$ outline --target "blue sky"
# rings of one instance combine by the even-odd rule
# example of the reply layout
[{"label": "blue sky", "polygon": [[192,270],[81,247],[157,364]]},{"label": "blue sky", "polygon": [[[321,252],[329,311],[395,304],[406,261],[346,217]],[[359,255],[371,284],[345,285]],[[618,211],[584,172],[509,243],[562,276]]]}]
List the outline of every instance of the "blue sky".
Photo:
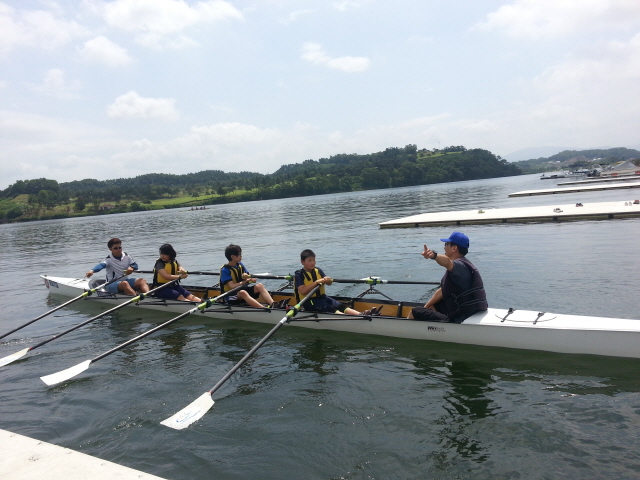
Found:
[{"label": "blue sky", "polygon": [[2,189],[19,179],[47,177],[61,182],[86,178],[108,179],[160,172],[177,174],[207,170],[274,172],[280,165],[345,153],[369,153],[410,143],[428,149],[455,145],[487,149],[506,158],[520,149],[549,146],[578,148],[619,147],[637,148],[640,144],[640,6],[639,0],[437,0],[237,1],[127,0],[98,1],[14,0],[0,2],[0,100]]}]

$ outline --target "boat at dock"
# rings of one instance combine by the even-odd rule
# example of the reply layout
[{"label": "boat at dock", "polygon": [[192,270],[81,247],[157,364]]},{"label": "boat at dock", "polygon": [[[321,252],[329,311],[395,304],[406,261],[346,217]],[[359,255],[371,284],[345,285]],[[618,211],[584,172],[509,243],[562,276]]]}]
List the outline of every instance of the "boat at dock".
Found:
[{"label": "boat at dock", "polygon": [[[485,346],[575,354],[584,354],[636,358],[640,358],[640,320],[562,314],[524,310],[491,308],[470,317],[460,324],[418,321],[405,318],[412,308],[424,303],[388,299],[363,298],[365,293],[381,293],[371,287],[358,297],[333,297],[360,312],[376,307],[382,308],[379,316],[357,316],[309,312],[303,310],[290,320],[288,325],[321,330],[330,330],[360,334]],[[214,303],[201,311],[205,316],[198,316],[200,322],[214,323],[216,319],[237,320],[275,325],[282,319],[286,309],[256,308],[248,306],[230,306],[225,303]],[[91,282],[86,278],[70,278],[41,275],[51,294],[67,297],[76,297],[96,287],[96,279]],[[149,296],[128,307],[179,315],[193,309],[197,302],[168,301]],[[95,295],[88,296],[83,301],[109,308],[118,305],[133,297],[109,294],[98,289]],[[201,299],[214,298],[221,293],[216,287],[183,286]],[[293,292],[279,290],[270,292],[276,303],[288,299],[290,307],[296,303]]]}]

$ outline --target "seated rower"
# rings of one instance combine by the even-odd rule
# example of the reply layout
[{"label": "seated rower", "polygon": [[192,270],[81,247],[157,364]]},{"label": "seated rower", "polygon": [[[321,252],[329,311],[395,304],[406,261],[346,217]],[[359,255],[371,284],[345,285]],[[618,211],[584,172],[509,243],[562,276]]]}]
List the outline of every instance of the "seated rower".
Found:
[{"label": "seated rower", "polygon": [[222,266],[220,272],[220,282],[221,294],[240,286],[244,287],[230,296],[225,297],[228,305],[237,305],[246,304],[258,308],[264,308],[263,302],[272,308],[284,308],[286,305],[275,302],[263,284],[257,283],[257,278],[252,278],[242,262],[242,250],[240,246],[231,243],[225,250],[225,256],[229,262]]},{"label": "seated rower", "polygon": [[305,302],[304,307],[305,311],[314,311],[322,313],[334,313],[354,315],[378,315],[382,307],[372,309],[361,313],[354,309],[348,307],[325,294],[325,289],[324,285],[330,285],[334,282],[330,277],[326,276],[322,269],[316,267],[316,257],[314,252],[310,249],[306,249],[301,252],[301,263],[303,268],[295,272],[294,288],[296,297],[296,302],[300,302],[315,286],[319,285],[320,287],[311,298]]},{"label": "seated rower", "polygon": [[[109,282],[121,277],[125,274],[130,275],[133,271],[138,270],[138,266],[134,259],[125,252],[123,252],[122,245],[122,241],[118,238],[111,238],[106,245],[112,253],[86,273],[86,277],[91,277],[94,273],[106,269],[106,281]],[[126,278],[121,281],[112,283],[105,287],[106,292],[114,294],[121,293],[128,295],[135,295],[138,293],[145,293],[149,291],[149,287],[145,279],[141,278]]]},{"label": "seated rower", "polygon": [[[188,277],[187,273],[176,259],[177,254],[173,247],[169,244],[163,244],[159,249],[159,257],[154,266],[154,270],[153,287],[155,288],[163,284],[176,279],[183,279]],[[156,291],[154,296],[169,300],[192,301],[200,301],[200,298],[192,294],[176,282],[176,283]]]}]

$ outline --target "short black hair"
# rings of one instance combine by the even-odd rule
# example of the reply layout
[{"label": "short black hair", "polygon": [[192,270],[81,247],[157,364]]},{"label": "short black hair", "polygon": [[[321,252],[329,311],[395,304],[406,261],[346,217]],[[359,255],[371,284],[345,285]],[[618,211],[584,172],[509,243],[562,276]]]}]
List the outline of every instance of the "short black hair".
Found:
[{"label": "short black hair", "polygon": [[233,244],[231,244],[226,247],[225,252],[225,256],[229,262],[230,260],[231,262],[231,256],[233,255],[237,256],[242,254],[242,250],[240,246]]},{"label": "short black hair", "polygon": [[457,245],[458,251],[462,256],[466,256],[468,252],[468,248]]},{"label": "short black hair", "polygon": [[306,249],[302,251],[300,255],[301,259],[301,261],[305,261],[307,258],[312,257],[316,257],[315,253],[310,249]]},{"label": "short black hair", "polygon": [[123,243],[122,242],[119,238],[114,237],[109,240],[107,245],[110,250],[112,246],[119,244]]},{"label": "short black hair", "polygon": [[176,258],[177,254],[175,250],[172,246],[171,244],[164,244],[160,246],[159,250],[160,254],[164,254],[169,256],[171,261],[173,262]]}]

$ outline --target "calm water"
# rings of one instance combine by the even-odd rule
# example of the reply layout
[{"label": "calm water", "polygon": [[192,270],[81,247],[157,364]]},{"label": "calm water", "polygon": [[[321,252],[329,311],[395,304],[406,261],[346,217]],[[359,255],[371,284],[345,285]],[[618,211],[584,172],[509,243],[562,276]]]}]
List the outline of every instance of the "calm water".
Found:
[{"label": "calm water", "polygon": [[[196,315],[101,361],[74,381],[49,389],[37,378],[71,366],[109,349],[171,316],[130,309],[107,317],[34,351],[22,360],[0,369],[0,427],[172,479],[401,479],[640,478],[640,361],[453,345],[283,328],[214,395],[215,407],[193,427],[179,433],[158,424],[207,390],[269,330],[269,326],[214,320],[203,326]],[[49,296],[38,275],[80,276],[105,256],[108,237],[119,236],[143,269],[151,269],[161,243],[172,242],[187,270],[214,270],[224,264],[223,247],[232,242],[243,246],[245,264],[254,272],[291,273],[298,268],[300,250],[312,247],[322,268],[337,279],[378,275],[388,279],[439,280],[443,270],[419,256],[423,244],[438,246],[453,228],[379,230],[377,222],[430,211],[632,200],[640,192],[596,192],[548,197],[508,198],[509,192],[554,186],[533,176],[219,206],[197,212],[173,210],[0,226],[2,314],[0,324],[2,333],[57,305],[62,300]],[[491,306],[640,319],[640,272],[636,252],[640,219],[572,223],[474,226],[461,229],[471,237],[470,259],[482,270]],[[0,342],[0,357],[34,344],[100,312],[88,302],[78,302]],[[426,300],[432,291],[395,285],[378,287],[389,296],[406,300]],[[358,294],[363,287],[334,285],[330,294]],[[189,278],[189,283],[207,284],[209,277]]]}]

